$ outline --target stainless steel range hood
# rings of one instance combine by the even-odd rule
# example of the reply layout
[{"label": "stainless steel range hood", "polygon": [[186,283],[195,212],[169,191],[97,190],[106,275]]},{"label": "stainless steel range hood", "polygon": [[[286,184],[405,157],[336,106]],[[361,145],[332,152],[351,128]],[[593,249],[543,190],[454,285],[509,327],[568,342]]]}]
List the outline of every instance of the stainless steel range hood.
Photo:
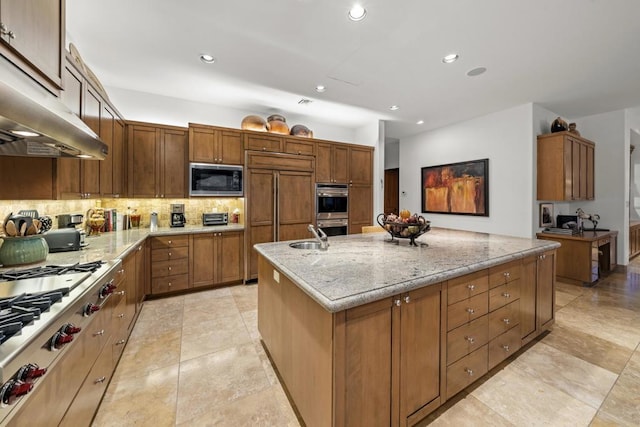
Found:
[{"label": "stainless steel range hood", "polygon": [[26,80],[7,69],[6,65],[0,64],[0,155],[9,156],[64,157],[76,157],[103,160],[108,153],[108,148],[90,128],[58,99],[43,89],[39,90],[35,84]]}]

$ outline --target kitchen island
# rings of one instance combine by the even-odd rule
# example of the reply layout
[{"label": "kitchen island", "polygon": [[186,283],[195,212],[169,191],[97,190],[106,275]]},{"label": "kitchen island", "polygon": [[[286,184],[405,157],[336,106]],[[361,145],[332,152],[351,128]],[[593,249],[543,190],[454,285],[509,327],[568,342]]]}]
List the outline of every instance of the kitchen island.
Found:
[{"label": "kitchen island", "polygon": [[328,251],[295,249],[286,242],[258,244],[254,247],[260,255],[258,289],[258,326],[265,347],[301,417],[308,426],[380,425],[385,426],[414,425],[446,401],[550,327],[554,321],[555,254],[559,244],[555,242],[443,229],[433,229],[417,240],[429,246],[412,247],[404,240],[390,244],[390,236],[384,232],[331,238]]}]

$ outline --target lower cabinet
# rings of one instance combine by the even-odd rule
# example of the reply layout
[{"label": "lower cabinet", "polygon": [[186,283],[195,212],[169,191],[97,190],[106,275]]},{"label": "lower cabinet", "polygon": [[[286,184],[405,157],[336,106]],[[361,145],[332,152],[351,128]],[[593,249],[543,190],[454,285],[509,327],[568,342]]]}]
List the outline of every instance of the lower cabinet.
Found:
[{"label": "lower cabinet", "polygon": [[175,235],[152,237],[150,241],[151,251],[151,293],[154,295],[188,289],[189,287],[189,236],[185,234],[183,235]]},{"label": "lower cabinet", "polygon": [[520,349],[523,344],[539,335],[553,323],[555,251],[549,251],[542,254],[511,262],[335,313],[330,313],[324,309],[263,257],[259,256],[258,307],[258,328],[265,346],[300,416],[307,426],[414,426],[446,401],[464,389]]},{"label": "lower cabinet", "polygon": [[244,233],[239,231],[222,232],[195,234],[190,235],[190,252],[191,256],[190,263],[192,279],[192,287],[208,286],[240,281],[243,279],[244,249],[243,243]]}]

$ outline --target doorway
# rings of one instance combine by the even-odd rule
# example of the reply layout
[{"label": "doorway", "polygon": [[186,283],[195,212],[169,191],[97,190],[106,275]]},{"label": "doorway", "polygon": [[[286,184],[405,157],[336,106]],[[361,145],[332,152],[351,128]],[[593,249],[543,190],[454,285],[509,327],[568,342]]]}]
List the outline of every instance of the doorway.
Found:
[{"label": "doorway", "polygon": [[386,169],[384,176],[384,213],[387,214],[392,213],[399,214],[399,168],[394,169]]}]

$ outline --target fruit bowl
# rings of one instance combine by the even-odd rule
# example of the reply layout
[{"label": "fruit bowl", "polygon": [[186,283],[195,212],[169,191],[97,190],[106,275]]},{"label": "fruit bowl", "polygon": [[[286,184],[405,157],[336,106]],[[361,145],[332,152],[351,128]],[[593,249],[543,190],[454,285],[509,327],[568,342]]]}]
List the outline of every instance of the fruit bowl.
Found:
[{"label": "fruit bowl", "polygon": [[391,241],[394,242],[394,238],[410,239],[410,245],[418,246],[415,239],[430,230],[430,222],[423,217],[416,214],[408,217],[402,218],[392,214],[379,214],[377,217],[378,224],[388,232],[392,237]]}]

